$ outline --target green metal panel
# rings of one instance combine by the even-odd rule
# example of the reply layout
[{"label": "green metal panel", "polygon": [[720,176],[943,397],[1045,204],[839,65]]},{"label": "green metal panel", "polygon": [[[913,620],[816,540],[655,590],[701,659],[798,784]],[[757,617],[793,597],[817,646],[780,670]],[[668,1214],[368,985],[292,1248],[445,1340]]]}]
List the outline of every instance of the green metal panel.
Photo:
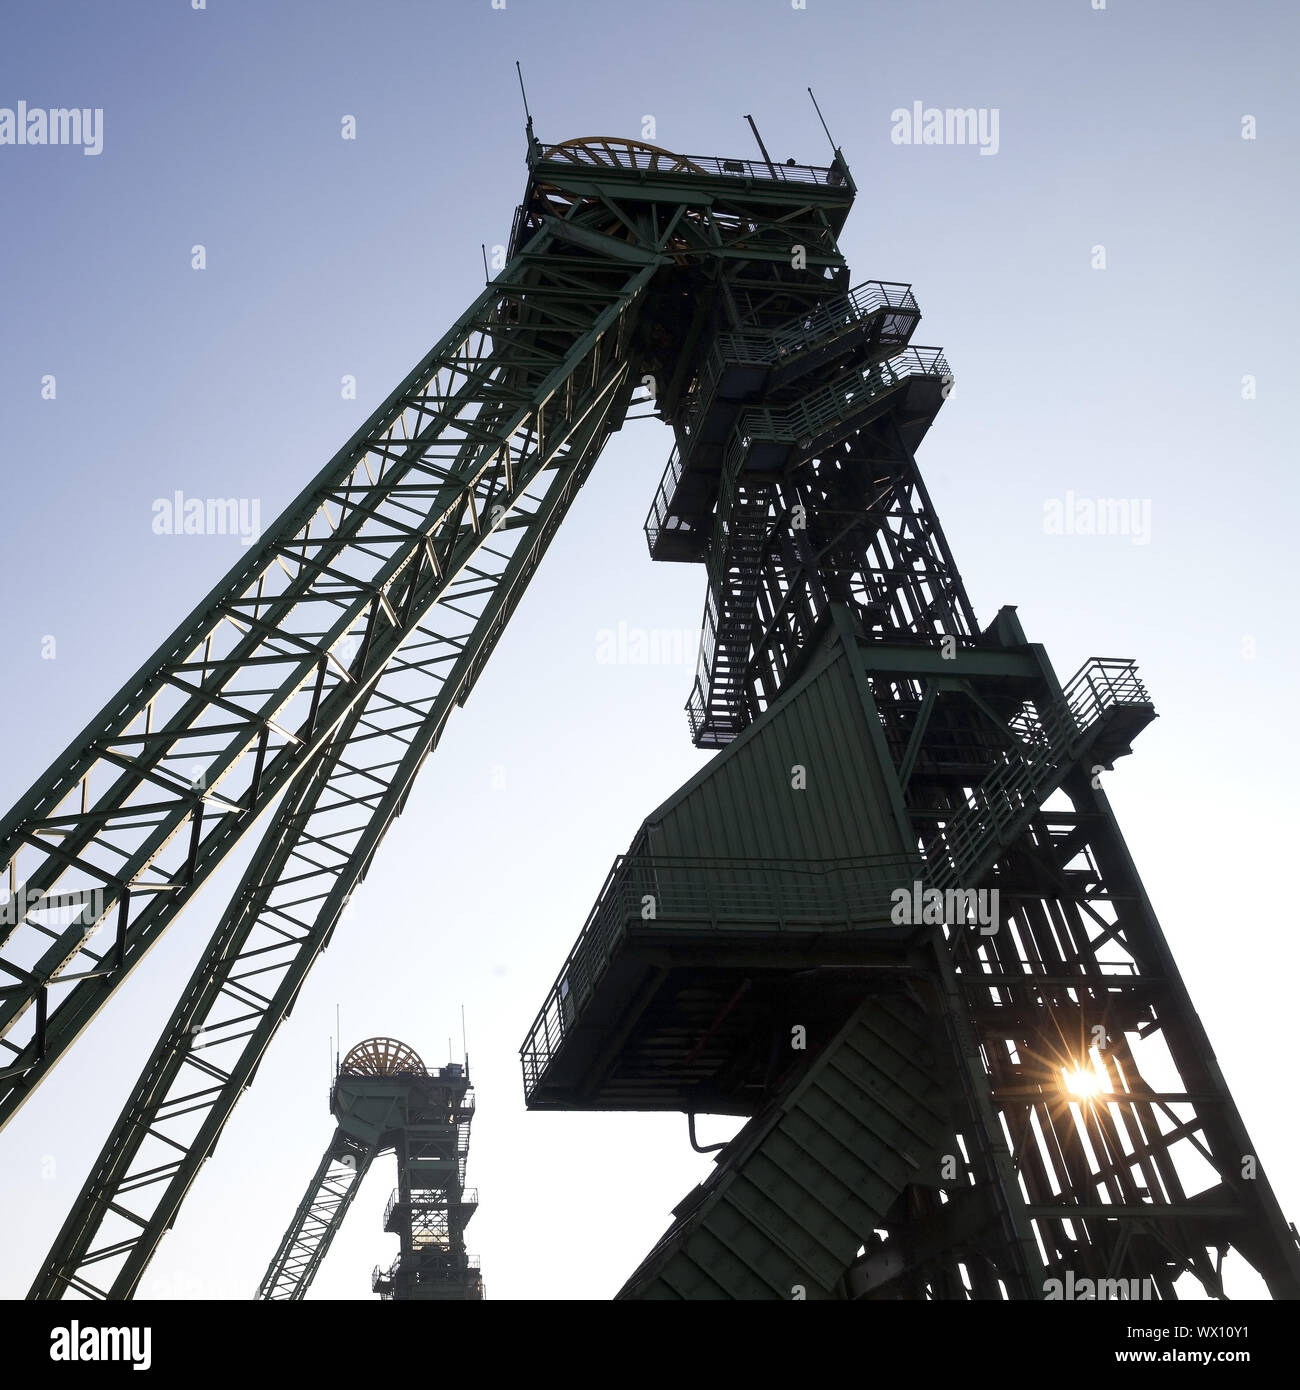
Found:
[{"label": "green metal panel", "polygon": [[713,1298],[717,1299],[828,1298],[838,1297],[843,1276],[860,1248],[910,1184],[936,1182],[939,1151],[951,1140],[933,1023],[910,997],[880,996],[867,1001],[786,1093],[746,1126],[718,1157],[718,1172],[683,1204],[681,1217],[618,1296],[625,1299]]},{"label": "green metal panel", "polygon": [[880,767],[844,650],[833,635],[814,670],[793,688],[760,721],[724,749],[647,820],[648,848],[654,855],[723,858],[836,859],[907,852],[892,810],[888,788],[894,769]]}]

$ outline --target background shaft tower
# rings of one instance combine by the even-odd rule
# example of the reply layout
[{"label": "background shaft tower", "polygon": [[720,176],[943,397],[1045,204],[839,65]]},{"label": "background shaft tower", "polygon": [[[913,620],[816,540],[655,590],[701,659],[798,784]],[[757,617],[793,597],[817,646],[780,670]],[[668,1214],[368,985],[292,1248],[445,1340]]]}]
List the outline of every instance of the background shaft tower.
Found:
[{"label": "background shaft tower", "polygon": [[373,1038],[356,1046],[343,1061],[329,1100],[339,1126],[264,1276],[257,1295],[263,1301],[300,1301],[304,1296],[375,1156],[391,1150],[397,1159],[398,1183],[385,1212],[384,1229],[400,1236],[400,1253],[387,1270],[375,1267],[371,1287],[388,1300],[464,1301],[484,1298],[478,1260],[465,1252],[464,1229],[477,1207],[477,1192],[464,1184],[474,1100],[466,1063],[429,1070],[410,1048],[389,1038]]}]

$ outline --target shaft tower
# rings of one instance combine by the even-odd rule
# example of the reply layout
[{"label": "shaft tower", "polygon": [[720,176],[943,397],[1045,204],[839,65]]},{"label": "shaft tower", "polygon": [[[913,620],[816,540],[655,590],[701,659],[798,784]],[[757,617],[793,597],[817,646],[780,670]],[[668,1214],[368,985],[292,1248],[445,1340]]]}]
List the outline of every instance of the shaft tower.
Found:
[{"label": "shaft tower", "polygon": [[400,1236],[400,1253],[387,1271],[375,1268],[371,1286],[386,1299],[459,1301],[483,1299],[478,1260],[465,1252],[464,1229],[477,1207],[477,1192],[464,1183],[474,1099],[466,1063],[429,1070],[408,1046],[388,1038],[371,1038],[352,1049],[342,1062],[329,1102],[339,1124],[258,1289],[261,1301],[300,1301],[305,1295],[374,1158],[387,1150],[396,1153],[399,1181],[385,1212],[384,1229]]},{"label": "shaft tower", "polygon": [[666,1109],[751,1116],[621,1296],[1044,1299],[1083,1279],[1168,1299],[1189,1287],[1222,1298],[1225,1252],[1244,1257],[1276,1297],[1300,1298],[1300,1257],[1184,987],[1101,786],[1155,711],[1132,661],[1094,658],[1064,685],[1008,607],[981,629],[917,466],[915,453],[954,385],[942,351],[912,344],[920,312],[910,285],[846,280],[797,258],[775,285],[730,280],[718,314],[675,357],[676,392],[660,404],[676,440],[645,526],[652,558],[705,568],[704,634],[687,716],[696,745],[723,751],[644,823],[613,868],[521,1051],[531,1107]]}]

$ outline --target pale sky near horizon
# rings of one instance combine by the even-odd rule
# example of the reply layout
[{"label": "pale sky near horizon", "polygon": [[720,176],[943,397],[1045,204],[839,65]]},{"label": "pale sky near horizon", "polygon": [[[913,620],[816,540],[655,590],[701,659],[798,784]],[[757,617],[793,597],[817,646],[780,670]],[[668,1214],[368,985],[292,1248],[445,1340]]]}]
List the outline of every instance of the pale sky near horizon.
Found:
[{"label": "pale sky near horizon", "polygon": [[[824,163],[829,151],[804,89],[812,86],[861,190],[841,241],[854,277],[912,282],[924,316],[915,341],[944,347],[957,381],[919,459],[981,624],[1008,603],[1065,678],[1091,655],[1136,657],[1160,715],[1106,787],[1243,1117],[1288,1218],[1300,1219],[1292,1016],[1300,951],[1284,888],[1296,836],[1295,470],[1297,15],[1263,1],[921,0],[912,4],[782,0],[584,0],[278,4],[177,0],[148,7],[3,6],[0,105],[102,109],[102,151],[0,144],[0,455],[8,526],[1,598],[0,805],[10,806],[243,551],[236,536],[156,535],[153,504],[175,494],[257,499],[265,526],[438,338],[482,288],[481,244],[505,243],[526,178],[517,57],[541,139],[643,132],[678,152],[752,157],[751,112],[775,158]],[[464,710],[456,712],[336,940],[320,960],[144,1279],[141,1297],[251,1297],[330,1135],[328,1045],[340,1009],[343,1048],[374,1033],[402,1038],[435,1065],[459,1046],[462,1003],[477,1101],[468,1173],[482,1200],[468,1234],[491,1298],[610,1298],[650,1249],[710,1162],[689,1149],[683,1116],[527,1114],[516,1053],[609,868],[646,815],[702,765],[682,713],[694,666],[601,661],[601,631],[699,631],[704,579],[696,567],[651,564],[640,530],[672,438],[647,419],[612,439]],[[0,1136],[0,1297],[23,1297],[175,1001],[243,858],[225,867]],[[361,1299],[397,1243],[380,1228],[393,1170],[377,1163],[310,1295]],[[997,149],[896,143],[897,113],[916,104],[997,111]],[[1146,534],[1093,535],[1049,525],[1053,510],[1096,498],[1132,501]],[[703,1144],[735,1126],[704,1118]]]}]

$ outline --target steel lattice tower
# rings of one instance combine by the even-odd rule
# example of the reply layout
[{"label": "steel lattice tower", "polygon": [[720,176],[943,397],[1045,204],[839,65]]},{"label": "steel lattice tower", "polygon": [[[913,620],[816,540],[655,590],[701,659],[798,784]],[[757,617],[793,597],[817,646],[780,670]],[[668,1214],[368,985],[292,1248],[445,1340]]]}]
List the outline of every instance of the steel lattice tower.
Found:
[{"label": "steel lattice tower", "polygon": [[[678,439],[647,525],[652,556],[706,566],[705,643],[688,713],[696,743],[721,750],[703,774],[650,818],[612,874],[523,1051],[529,1103],[725,1112],[752,1117],[628,1292],[786,1296],[795,1284],[833,1296],[1037,1297],[1057,1270],[1154,1279],[1165,1297],[1184,1271],[1217,1294],[1220,1252],[1237,1248],[1283,1298],[1300,1292],[1296,1244],[1261,1170],[1114,821],[1097,776],[1154,713],[1130,662],[1094,661],[1064,687],[1008,608],[980,629],[916,465],[915,452],[953,382],[941,352],[912,344],[920,310],[908,285],[852,282],[837,242],[856,190],[840,151],[828,167],[680,155],[625,140],[538,143],[529,125],[528,183],[503,272],[0,823],[0,864],[14,903],[0,932],[0,1124],[13,1115],[264,810],[269,825],[32,1289],[32,1297],[129,1297],[455,706],[466,699],[576,493],[640,387]],[[898,925],[890,909],[897,887],[1002,895],[1001,930],[985,936],[951,919]],[[1070,1100],[1060,1069],[1090,1069],[1101,1096]],[[1139,1067],[1154,1046],[1174,1082],[1148,1086]],[[1205,1164],[1211,1179],[1188,1194],[1183,1153]],[[794,766],[805,778],[797,814],[788,795]]]},{"label": "steel lattice tower", "polygon": [[395,1152],[399,1180],[385,1211],[384,1230],[399,1235],[400,1253],[387,1270],[375,1267],[371,1286],[387,1300],[460,1301],[484,1298],[478,1260],[465,1252],[464,1229],[478,1206],[478,1191],[464,1186],[470,1127],[475,1105],[466,1062],[429,1070],[410,1048],[392,1039],[376,1038],[357,1045],[343,1060],[329,1101],[338,1127],[263,1278],[257,1297],[264,1301],[297,1301],[303,1299],[373,1160],[386,1150]]}]

